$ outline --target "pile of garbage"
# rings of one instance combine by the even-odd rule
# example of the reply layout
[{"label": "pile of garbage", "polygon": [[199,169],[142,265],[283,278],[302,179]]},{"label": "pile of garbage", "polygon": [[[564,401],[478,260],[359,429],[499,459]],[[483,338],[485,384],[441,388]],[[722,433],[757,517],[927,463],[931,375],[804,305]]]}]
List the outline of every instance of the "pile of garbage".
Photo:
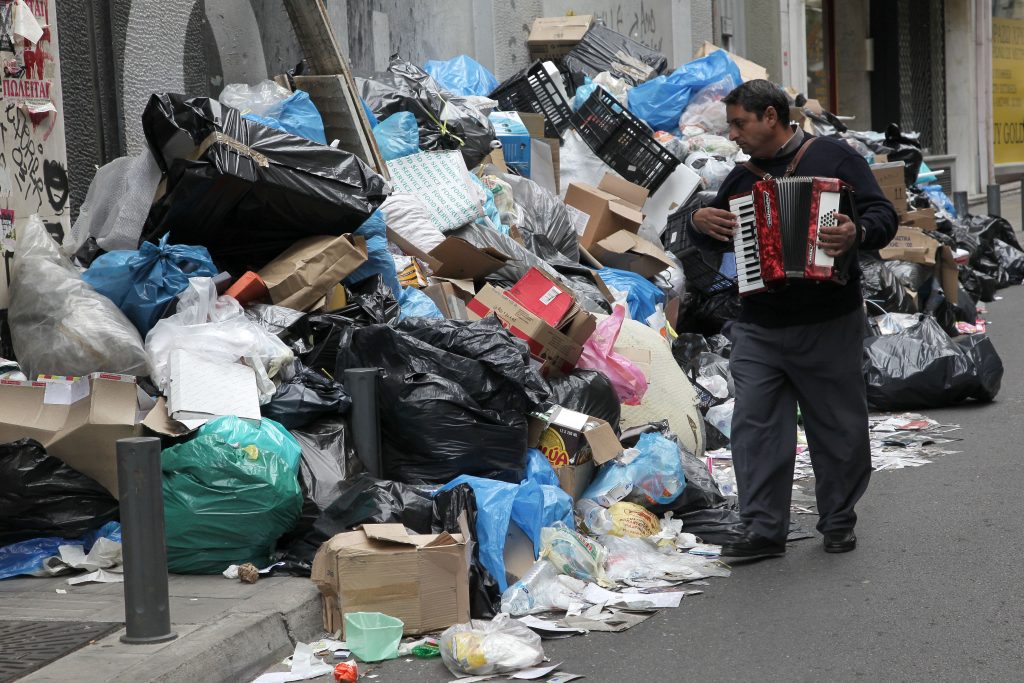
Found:
[{"label": "pile of garbage", "polygon": [[[115,568],[118,514],[114,442],[141,433],[160,437],[169,571],[227,576],[250,582],[276,573],[311,577],[322,593],[325,632],[344,632],[346,648],[365,662],[396,657],[402,635],[443,634],[419,645],[458,674],[481,675],[533,667],[543,661],[542,635],[623,630],[697,592],[683,585],[730,574],[716,555],[738,530],[734,480],[722,463],[729,439],[733,389],[722,325],[739,310],[734,285],[710,295],[687,280],[679,255],[686,210],[713,193],[743,154],[728,139],[722,97],[759,68],[712,46],[669,74],[665,57],[584,17],[565,17],[581,34],[571,45],[530,41],[542,59],[503,83],[467,56],[417,66],[395,56],[384,73],[333,81],[362,106],[338,113],[300,88],[300,77],[227,86],[217,100],[157,92],[142,113],[146,150],[99,169],[67,243],[59,245],[36,216],[17,228],[9,312],[11,357],[0,368],[0,577]],[[909,190],[917,211],[934,206],[936,222],[925,248],[904,259],[862,255],[871,329],[865,340],[865,374],[874,407],[907,409],[994,398],[1003,370],[979,317],[996,288],[1024,278],[1024,257],[1006,221],[993,217],[955,217],[940,191]],[[294,666],[325,674],[314,650],[304,644]],[[333,140],[336,131],[365,131],[366,138]]]}]

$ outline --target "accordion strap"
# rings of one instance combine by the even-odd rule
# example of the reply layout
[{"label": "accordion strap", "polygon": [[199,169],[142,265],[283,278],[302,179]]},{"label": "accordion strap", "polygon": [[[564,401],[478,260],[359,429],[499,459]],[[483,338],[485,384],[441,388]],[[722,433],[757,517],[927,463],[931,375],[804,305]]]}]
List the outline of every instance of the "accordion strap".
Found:
[{"label": "accordion strap", "polygon": [[[794,174],[802,158],[810,146],[816,141],[816,137],[810,137],[801,147],[797,152],[785,170],[783,177],[789,177]],[[772,178],[771,174],[765,171],[750,161],[746,161],[743,165],[746,169],[759,178],[767,180]]]}]

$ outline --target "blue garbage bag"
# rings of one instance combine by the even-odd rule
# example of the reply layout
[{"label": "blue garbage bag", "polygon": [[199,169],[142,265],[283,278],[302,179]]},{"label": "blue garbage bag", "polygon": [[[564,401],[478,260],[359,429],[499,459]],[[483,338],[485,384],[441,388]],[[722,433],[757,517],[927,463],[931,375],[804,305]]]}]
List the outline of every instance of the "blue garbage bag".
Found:
[{"label": "blue garbage bag", "polygon": [[243,118],[322,144],[327,144],[323,121],[319,112],[307,93],[297,89],[294,93],[265,115],[261,116],[251,113],[244,114]]},{"label": "blue garbage bag", "polygon": [[607,267],[597,271],[607,286],[616,290],[627,292],[627,303],[631,319],[646,322],[649,316],[656,312],[658,304],[664,305],[666,301],[665,294],[654,284],[639,274],[628,271]]},{"label": "blue garbage bag", "polygon": [[533,481],[541,485],[559,486],[559,482],[558,477],[548,459],[539,449],[531,448],[528,451],[527,468],[525,481]]},{"label": "blue garbage bag", "polygon": [[941,186],[936,184],[932,185],[923,185],[921,188],[927,195],[932,204],[944,210],[952,217],[957,217],[955,207],[950,198],[946,195]]},{"label": "blue garbage bag", "polygon": [[446,61],[429,60],[425,63],[423,69],[441,86],[453,94],[463,96],[487,96],[498,87],[499,83],[495,76],[485,67],[466,55],[461,55]]},{"label": "blue garbage bag", "polygon": [[162,316],[169,303],[186,288],[191,277],[215,277],[218,272],[206,247],[175,244],[168,246],[166,235],[158,245],[145,241],[137,251],[119,250],[100,255],[82,275],[82,279],[97,291],[113,301],[125,314],[144,337]]},{"label": "blue garbage bag", "polygon": [[735,87],[742,83],[738,67],[721,49],[708,55],[685,64],[668,76],[661,76],[634,87],[628,94],[629,110],[656,130],[673,131],[678,129],[680,116],[688,104],[691,96],[702,88],[730,77]]},{"label": "blue garbage bag", "polygon": [[419,130],[415,116],[411,112],[403,111],[391,115],[373,128],[373,133],[381,152],[383,158],[387,161],[418,153],[419,149]]},{"label": "blue garbage bag", "polygon": [[355,284],[379,274],[393,291],[396,299],[400,299],[402,287],[399,282],[393,258],[388,250],[388,245],[384,215],[378,208],[353,234],[361,236],[365,239],[368,253],[368,260],[342,281],[345,285]]},{"label": "blue garbage bag", "polygon": [[542,486],[528,479],[519,485],[462,474],[437,491],[445,491],[464,483],[474,490],[477,507],[476,533],[481,563],[496,580],[502,593],[507,587],[506,572],[504,561],[504,546],[510,523],[514,524],[524,532],[534,545],[535,557],[540,549],[540,529],[563,520],[572,528],[572,498],[555,486]]},{"label": "blue garbage bag", "polygon": [[59,556],[59,547],[63,545],[78,545],[83,547],[83,552],[88,553],[99,538],[106,537],[117,542],[121,542],[120,525],[116,522],[109,522],[98,529],[88,533],[77,539],[67,539],[59,537],[45,537],[30,539],[0,547],[0,580],[20,575],[34,575],[43,570],[43,561],[50,557]]},{"label": "blue garbage bag", "polygon": [[210,420],[199,429],[197,436],[216,436],[228,444],[240,448],[255,446],[261,451],[271,451],[279,456],[297,473],[301,456],[301,445],[282,424],[268,418],[263,418],[258,421],[244,419],[233,416],[222,416]]},{"label": "blue garbage bag", "polygon": [[578,111],[581,106],[587,101],[594,91],[599,86],[593,83],[592,79],[588,76],[586,76],[583,84],[577,87],[572,103],[572,107],[573,111]]},{"label": "blue garbage bag", "polygon": [[647,506],[671,503],[681,494],[685,486],[685,475],[678,445],[658,433],[646,433],[641,436],[636,446],[640,453],[628,464],[623,464],[618,460],[609,461],[600,467],[593,481],[583,494],[583,498],[606,504],[615,502],[607,497],[618,488],[630,491],[623,500]]},{"label": "blue garbage bag", "polygon": [[421,291],[413,287],[403,287],[399,301],[400,309],[399,320],[417,317],[439,319],[443,319],[444,315],[431,298]]}]

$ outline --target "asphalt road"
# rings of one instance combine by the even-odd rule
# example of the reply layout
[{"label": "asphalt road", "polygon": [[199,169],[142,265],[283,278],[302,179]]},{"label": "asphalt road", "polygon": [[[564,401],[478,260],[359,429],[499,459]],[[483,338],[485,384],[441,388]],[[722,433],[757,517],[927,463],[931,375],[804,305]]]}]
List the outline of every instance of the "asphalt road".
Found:
[{"label": "asphalt road", "polygon": [[[859,508],[859,549],[846,555],[825,555],[818,539],[795,542],[783,558],[737,567],[730,579],[714,579],[704,595],[687,598],[679,609],[665,611],[623,634],[600,634],[544,643],[551,661],[564,661],[562,670],[586,675],[588,681],[1024,681],[1024,605],[1020,598],[1024,581],[1024,536],[1022,532],[1024,405],[1024,288],[1002,290],[1003,300],[989,304],[990,334],[1006,368],[1001,393],[993,404],[924,411],[941,422],[961,424],[963,441],[947,447],[962,451],[922,467],[876,473]],[[424,683],[454,679],[440,663],[398,660],[373,671],[390,683]],[[802,517],[804,525],[812,529],[814,518]]]}]

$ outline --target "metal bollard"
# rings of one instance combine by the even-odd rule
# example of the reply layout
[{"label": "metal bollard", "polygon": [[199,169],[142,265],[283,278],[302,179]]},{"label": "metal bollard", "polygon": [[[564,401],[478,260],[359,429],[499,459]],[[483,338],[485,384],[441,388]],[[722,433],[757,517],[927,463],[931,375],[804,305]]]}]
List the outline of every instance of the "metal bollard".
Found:
[{"label": "metal bollard", "polygon": [[953,198],[954,208],[959,218],[964,218],[969,213],[968,194],[966,191],[953,192]]},{"label": "metal bollard", "polygon": [[354,368],[345,370],[344,383],[352,398],[352,420],[353,438],[357,455],[372,477],[381,477],[383,472],[381,459],[379,414],[377,400],[377,383],[380,372],[379,368]]},{"label": "metal bollard", "polygon": [[1001,216],[1001,194],[1000,185],[996,184],[989,184],[987,187],[987,210],[989,215],[994,216]]},{"label": "metal bollard", "polygon": [[160,439],[151,437],[136,437],[118,440],[117,445],[118,482],[121,522],[126,632],[120,640],[128,644],[148,644],[169,641],[178,636],[171,628],[160,454]]}]

